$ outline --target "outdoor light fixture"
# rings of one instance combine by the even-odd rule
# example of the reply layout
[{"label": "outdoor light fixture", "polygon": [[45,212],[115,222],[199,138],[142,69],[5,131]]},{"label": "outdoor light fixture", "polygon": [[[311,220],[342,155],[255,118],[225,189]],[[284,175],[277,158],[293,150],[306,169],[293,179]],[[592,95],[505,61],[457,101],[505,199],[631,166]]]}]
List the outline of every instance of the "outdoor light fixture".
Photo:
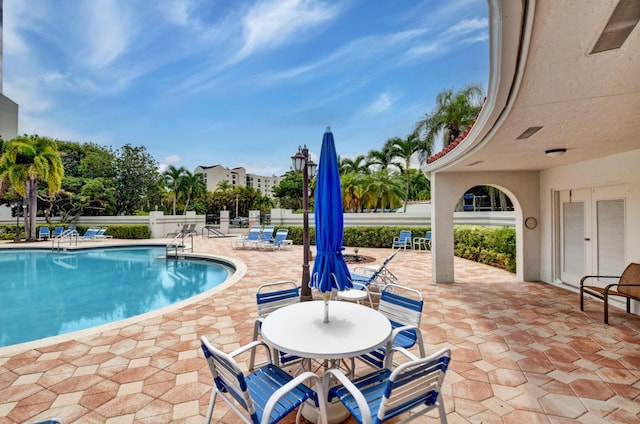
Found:
[{"label": "outdoor light fixture", "polygon": [[550,157],[559,157],[565,154],[567,150],[566,148],[555,148],[557,149],[553,149],[545,150],[545,154]]},{"label": "outdoor light fixture", "polygon": [[309,205],[309,178],[313,178],[315,174],[317,166],[310,158],[306,145],[303,147],[299,147],[298,152],[291,157],[294,170],[298,173],[302,173],[303,177],[303,259],[302,271],[301,292],[300,301],[308,301],[312,300],[311,289],[309,285],[310,279],[309,263],[310,257],[309,222],[308,223]]}]

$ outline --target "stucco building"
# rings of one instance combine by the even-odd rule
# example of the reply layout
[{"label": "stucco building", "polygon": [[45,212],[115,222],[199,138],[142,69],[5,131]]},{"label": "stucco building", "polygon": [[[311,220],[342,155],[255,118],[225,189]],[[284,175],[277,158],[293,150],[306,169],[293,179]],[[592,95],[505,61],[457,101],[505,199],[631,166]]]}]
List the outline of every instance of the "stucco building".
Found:
[{"label": "stucco building", "polygon": [[16,137],[18,133],[18,104],[7,97],[3,94],[3,24],[2,20],[3,12],[3,2],[0,0],[0,137],[5,141],[10,140]]},{"label": "stucco building", "polygon": [[[517,244],[517,276],[526,281],[542,281],[575,290],[582,276],[590,274],[619,275],[629,262],[640,262],[640,119],[640,32],[637,24],[640,14],[640,1],[587,0],[578,2],[489,0],[490,37],[490,76],[486,101],[473,126],[448,148],[429,159],[423,170],[432,183],[433,281],[440,283],[454,282],[453,249],[453,211],[459,198],[473,185],[493,185],[508,194],[515,207]],[[638,314],[640,306],[631,306]]]},{"label": "stucco building", "polygon": [[207,190],[212,192],[215,191],[219,183],[225,180],[229,181],[232,187],[252,187],[260,191],[264,196],[273,197],[273,188],[280,183],[282,177],[272,176],[262,176],[255,174],[247,173],[244,167],[228,168],[218,164],[211,166],[199,166],[195,169],[194,173],[202,175],[207,187]]}]

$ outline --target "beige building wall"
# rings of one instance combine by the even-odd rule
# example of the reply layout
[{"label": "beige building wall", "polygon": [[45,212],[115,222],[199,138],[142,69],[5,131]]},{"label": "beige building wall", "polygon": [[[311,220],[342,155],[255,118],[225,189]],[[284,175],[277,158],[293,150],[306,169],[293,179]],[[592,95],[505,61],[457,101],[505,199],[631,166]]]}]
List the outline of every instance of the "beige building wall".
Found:
[{"label": "beige building wall", "polygon": [[207,187],[207,190],[211,192],[215,191],[219,183],[225,180],[229,181],[232,187],[252,187],[261,191],[262,195],[273,197],[273,188],[280,183],[281,177],[273,176],[262,176],[255,174],[247,174],[245,168],[239,167],[230,169],[221,165],[216,165],[212,166],[198,166],[193,173],[202,174]]}]

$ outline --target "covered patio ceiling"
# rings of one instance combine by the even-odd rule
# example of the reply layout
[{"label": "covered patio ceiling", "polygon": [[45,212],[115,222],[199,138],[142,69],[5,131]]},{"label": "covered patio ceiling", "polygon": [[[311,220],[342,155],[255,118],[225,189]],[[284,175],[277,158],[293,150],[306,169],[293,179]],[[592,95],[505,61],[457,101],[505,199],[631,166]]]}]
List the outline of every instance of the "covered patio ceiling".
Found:
[{"label": "covered patio ceiling", "polygon": [[[441,158],[424,167],[424,172],[441,171],[469,172],[486,171],[540,170],[640,149],[640,36],[640,28],[632,19],[638,12],[637,2],[622,3],[616,12],[619,0],[587,0],[576,2],[489,0],[490,32],[490,79],[487,99],[475,125],[465,140]],[[614,25],[632,27],[621,47],[596,53],[592,52],[612,15],[623,15],[623,20]],[[566,149],[566,153],[558,157],[549,157],[544,152],[551,149]],[[520,136],[531,127],[543,127],[528,138]]]}]

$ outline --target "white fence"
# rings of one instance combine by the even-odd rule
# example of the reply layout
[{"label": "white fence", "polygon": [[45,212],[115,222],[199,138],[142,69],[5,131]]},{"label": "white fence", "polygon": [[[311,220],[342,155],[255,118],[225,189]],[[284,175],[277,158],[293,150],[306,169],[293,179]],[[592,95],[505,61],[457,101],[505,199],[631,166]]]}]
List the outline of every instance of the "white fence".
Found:
[{"label": "white fence", "polygon": [[[189,212],[185,215],[166,215],[162,212],[152,212],[148,216],[119,216],[81,217],[73,224],[80,226],[97,226],[104,227],[122,225],[149,225],[152,238],[164,238],[169,234],[174,233],[186,224],[196,224],[195,230],[199,235],[206,224],[204,215],[197,215],[193,212]],[[344,227],[365,226],[396,226],[419,227],[431,227],[431,217],[429,213],[344,213]],[[454,212],[454,225],[477,225],[515,228],[515,212]],[[303,214],[284,209],[271,209],[271,224],[278,226],[302,226]],[[228,211],[225,211],[227,216],[226,220],[220,228],[222,232],[229,234],[246,232],[246,229],[228,227]],[[0,216],[0,224],[7,225],[15,225],[15,218]],[[252,223],[259,221],[259,211],[251,211],[250,216]],[[37,218],[37,226],[45,225],[45,218]],[[310,212],[309,217],[310,226],[314,226],[314,215]],[[53,219],[51,226],[55,226],[60,221]],[[19,224],[23,224],[22,217]]]}]

